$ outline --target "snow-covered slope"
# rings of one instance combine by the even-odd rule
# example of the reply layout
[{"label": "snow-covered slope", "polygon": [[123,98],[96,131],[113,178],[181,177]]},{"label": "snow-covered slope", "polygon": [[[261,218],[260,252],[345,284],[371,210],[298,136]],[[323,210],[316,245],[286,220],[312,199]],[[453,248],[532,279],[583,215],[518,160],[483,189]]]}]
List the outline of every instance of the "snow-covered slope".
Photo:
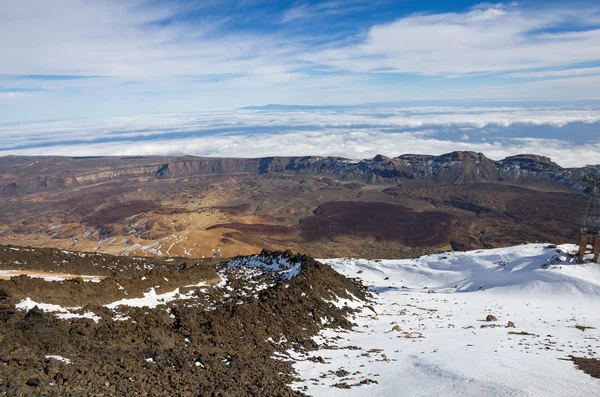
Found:
[{"label": "snow-covered slope", "polygon": [[[537,244],[502,249],[433,255],[410,260],[380,260],[336,259],[322,260],[344,275],[359,278],[376,293],[375,302],[364,306],[352,321],[358,323],[353,332],[326,330],[317,339],[323,348],[307,355],[289,352],[302,381],[293,383],[294,388],[316,396],[571,396],[593,395],[600,389],[600,381],[576,369],[571,361],[559,360],[570,356],[597,357],[600,353],[600,264],[577,265],[574,258],[575,246],[567,245],[556,247]],[[488,315],[496,316],[497,321],[485,321]],[[583,331],[574,326],[595,327]],[[507,327],[509,321],[514,322],[515,328]]]}]

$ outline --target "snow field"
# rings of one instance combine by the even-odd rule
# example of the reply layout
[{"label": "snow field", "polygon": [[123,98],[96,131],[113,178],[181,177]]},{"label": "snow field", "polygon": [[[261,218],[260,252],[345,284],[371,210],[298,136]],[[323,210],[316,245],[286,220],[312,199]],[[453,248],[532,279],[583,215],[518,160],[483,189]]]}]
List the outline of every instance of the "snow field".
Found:
[{"label": "snow field", "polygon": [[[594,395],[594,390],[600,390],[600,381],[576,369],[573,363],[564,360],[568,355],[594,357],[600,356],[600,266],[592,264],[577,265],[571,255],[577,247],[568,245],[552,248],[546,245],[534,244],[501,249],[432,255],[410,260],[385,260],[333,259],[322,260],[344,275],[359,278],[377,294],[371,309],[364,306],[350,319],[357,324],[353,331],[325,330],[315,340],[326,347],[307,355],[288,352],[302,381],[291,384],[294,389],[316,396],[570,396]],[[577,324],[596,328],[583,331],[576,329]],[[485,322],[489,314],[496,316],[498,321]],[[306,358],[321,356],[323,363]],[[507,328],[508,321],[514,322],[516,328]],[[508,334],[522,331],[531,335]]]}]

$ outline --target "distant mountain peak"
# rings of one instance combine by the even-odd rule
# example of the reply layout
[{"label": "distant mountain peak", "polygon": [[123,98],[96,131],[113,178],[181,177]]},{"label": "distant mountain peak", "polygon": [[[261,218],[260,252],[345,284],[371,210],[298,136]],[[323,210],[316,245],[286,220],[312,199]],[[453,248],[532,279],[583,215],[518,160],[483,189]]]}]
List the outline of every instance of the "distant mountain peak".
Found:
[{"label": "distant mountain peak", "polygon": [[534,163],[538,163],[558,168],[562,168],[559,165],[552,161],[550,157],[543,156],[539,155],[529,154],[520,154],[516,155],[507,157],[501,161],[510,162],[517,162]]},{"label": "distant mountain peak", "polygon": [[377,154],[373,159],[373,161],[378,162],[387,162],[391,160],[392,159],[386,156],[381,154]]}]

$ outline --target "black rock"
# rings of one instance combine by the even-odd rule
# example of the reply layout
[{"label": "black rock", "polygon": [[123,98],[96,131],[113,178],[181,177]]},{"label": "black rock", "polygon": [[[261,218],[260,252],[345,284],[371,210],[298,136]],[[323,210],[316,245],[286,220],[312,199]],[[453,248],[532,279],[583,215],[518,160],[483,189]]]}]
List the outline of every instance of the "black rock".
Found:
[{"label": "black rock", "polygon": [[43,322],[45,318],[45,314],[43,310],[41,309],[36,305],[31,309],[28,311],[25,317],[25,321],[29,323],[34,323]]},{"label": "black rock", "polygon": [[26,385],[30,386],[31,387],[39,387],[41,383],[40,379],[38,378],[29,378],[31,379],[27,380]]}]

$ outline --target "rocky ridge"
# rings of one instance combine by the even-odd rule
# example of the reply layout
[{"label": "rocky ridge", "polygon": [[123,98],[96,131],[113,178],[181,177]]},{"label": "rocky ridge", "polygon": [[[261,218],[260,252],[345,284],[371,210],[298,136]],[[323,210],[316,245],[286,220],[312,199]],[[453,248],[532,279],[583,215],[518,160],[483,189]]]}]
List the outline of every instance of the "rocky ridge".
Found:
[{"label": "rocky ridge", "polygon": [[[139,396],[301,396],[301,392],[293,390],[287,385],[295,380],[291,362],[280,359],[291,348],[308,361],[312,350],[319,347],[312,339],[322,328],[351,328],[353,324],[346,319],[353,309],[334,305],[340,299],[369,300],[370,293],[360,284],[339,274],[329,267],[306,256],[292,253],[263,251],[258,256],[242,257],[216,264],[212,261],[181,262],[177,257],[169,267],[149,271],[132,268],[123,274],[110,276],[97,283],[72,280],[50,281],[22,276],[0,281],[0,378],[0,395]],[[113,292],[115,284],[126,299],[107,304],[118,297]],[[54,264],[50,261],[37,263],[45,270],[53,270]],[[93,296],[85,292],[93,292],[95,298],[83,303],[81,296]],[[217,284],[210,281],[217,273],[220,280]],[[76,261],[79,253],[68,253]],[[14,251],[26,253],[28,258],[33,251]],[[176,292],[168,292],[177,285]]]},{"label": "rocky ridge", "polygon": [[44,190],[69,188],[103,182],[131,178],[168,179],[210,175],[244,174],[255,174],[262,175],[282,173],[327,175],[342,180],[355,180],[373,184],[397,183],[410,180],[420,180],[447,183],[458,183],[499,182],[519,184],[547,184],[582,189],[581,178],[584,168],[563,168],[547,157],[528,154],[513,156],[497,161],[490,159],[481,153],[462,151],[436,156],[429,155],[407,154],[391,158],[379,154],[372,159],[356,161],[338,157],[304,156],[300,157],[230,158],[203,158],[190,156],[178,157],[105,157],[83,158],[51,157],[30,157],[10,156],[0,159],[0,195],[7,196]]}]

